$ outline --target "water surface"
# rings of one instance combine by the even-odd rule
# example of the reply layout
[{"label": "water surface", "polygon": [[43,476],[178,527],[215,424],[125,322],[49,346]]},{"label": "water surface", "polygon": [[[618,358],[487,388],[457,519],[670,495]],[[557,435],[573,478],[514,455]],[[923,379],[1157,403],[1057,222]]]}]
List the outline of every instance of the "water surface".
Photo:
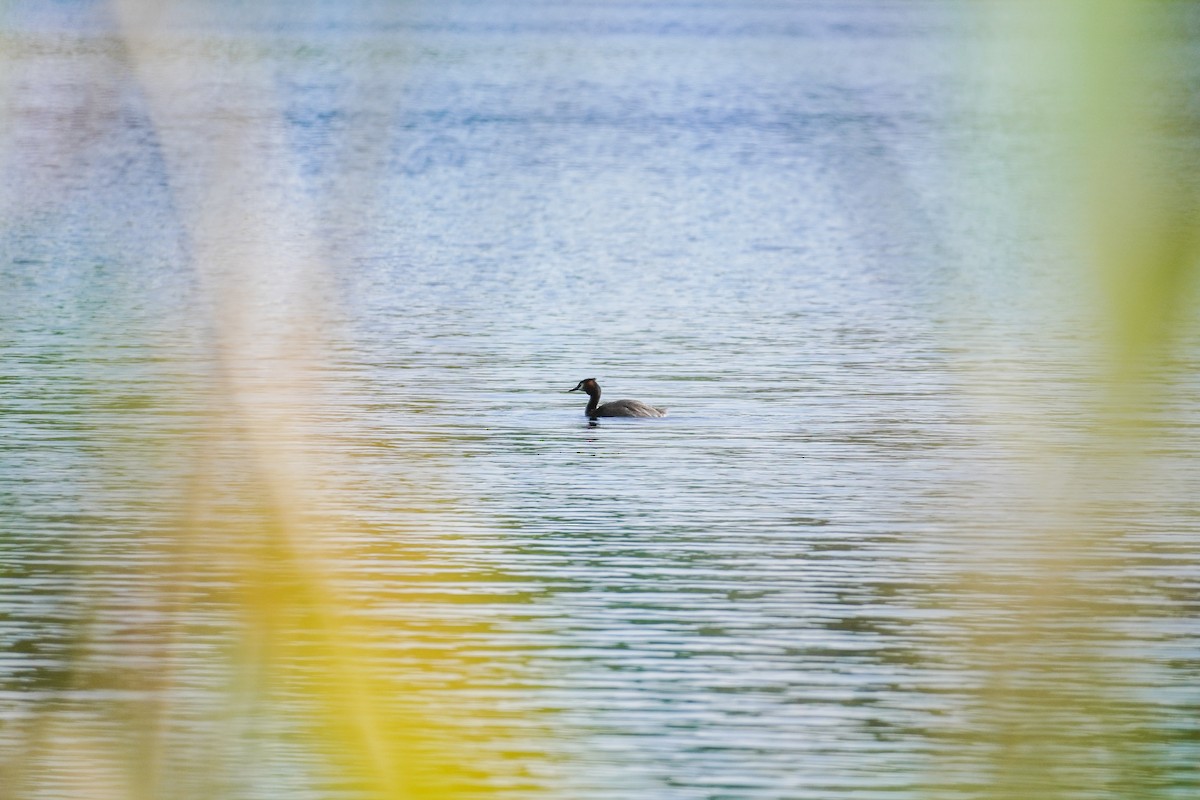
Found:
[{"label": "water surface", "polygon": [[[268,375],[303,341],[312,371],[291,420],[306,438],[280,444],[312,470],[311,515],[339,555],[337,587],[388,629],[370,658],[408,683],[441,721],[436,740],[480,749],[459,787],[469,796],[604,798],[899,798],[980,796],[1002,767],[1036,756],[995,734],[1028,725],[1028,743],[1055,741],[1078,797],[1193,796],[1200,787],[1195,710],[1198,682],[1195,358],[1184,352],[1134,456],[1095,435],[1099,399],[1085,319],[1063,317],[1054,263],[1010,180],[1046,153],[1035,131],[972,107],[971,49],[984,33],[976,21],[944,3],[458,3],[366,3],[180,11],[170,23],[179,72],[138,72],[140,51],[110,8],[81,3],[6,11],[4,104],[0,453],[0,752],[22,753],[46,709],[86,749],[136,728],[146,692],[170,704],[167,762],[183,766],[177,796],[336,796],[322,762],[280,712],[267,710],[233,733],[213,726],[211,704],[227,690],[236,591],[202,536],[181,549],[173,534],[193,490],[212,500],[199,532],[235,526],[264,484],[244,434],[222,414],[244,401],[239,370]],[[587,420],[571,385],[596,376],[609,398],[632,397],[671,409],[665,420]],[[66,797],[78,776],[46,745],[23,797]],[[1079,587],[1030,610],[1024,587],[1059,578]],[[252,320],[252,358],[222,360],[239,334],[230,307]],[[232,150],[255,158],[222,165],[211,141],[234,132]],[[183,617],[186,637],[165,642],[160,631]],[[172,679],[148,688],[145,681],[169,661]],[[295,336],[298,307],[313,336]]]}]

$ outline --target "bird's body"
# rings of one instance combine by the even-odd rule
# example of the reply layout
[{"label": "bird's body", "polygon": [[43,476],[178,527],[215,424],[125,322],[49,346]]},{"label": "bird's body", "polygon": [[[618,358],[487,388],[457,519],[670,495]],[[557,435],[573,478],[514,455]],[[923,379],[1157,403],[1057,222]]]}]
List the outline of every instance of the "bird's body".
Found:
[{"label": "bird's body", "polygon": [[589,395],[589,401],[584,413],[590,418],[603,417],[662,417],[666,415],[666,409],[652,406],[637,400],[622,399],[601,404],[599,402],[601,390],[595,379],[589,378],[581,381],[568,392],[583,391]]}]

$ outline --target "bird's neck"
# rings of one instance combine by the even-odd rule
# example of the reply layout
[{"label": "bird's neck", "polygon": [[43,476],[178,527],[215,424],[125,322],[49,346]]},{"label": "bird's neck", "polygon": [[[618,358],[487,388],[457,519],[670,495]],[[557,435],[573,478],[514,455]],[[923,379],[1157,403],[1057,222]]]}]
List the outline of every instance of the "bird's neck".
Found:
[{"label": "bird's neck", "polygon": [[586,413],[589,415],[593,414],[599,405],[600,391],[598,388],[589,388],[585,390],[589,396],[589,401],[586,408]]}]

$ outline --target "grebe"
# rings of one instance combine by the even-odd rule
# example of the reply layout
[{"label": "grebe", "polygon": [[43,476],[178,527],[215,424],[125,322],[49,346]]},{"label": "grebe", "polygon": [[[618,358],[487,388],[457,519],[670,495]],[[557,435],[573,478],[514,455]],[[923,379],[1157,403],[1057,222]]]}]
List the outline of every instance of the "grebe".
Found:
[{"label": "grebe", "polygon": [[666,409],[651,406],[636,400],[623,399],[599,404],[601,388],[593,377],[581,381],[572,389],[567,392],[584,391],[589,395],[589,401],[584,412],[589,418],[604,417],[662,417],[666,415]]}]

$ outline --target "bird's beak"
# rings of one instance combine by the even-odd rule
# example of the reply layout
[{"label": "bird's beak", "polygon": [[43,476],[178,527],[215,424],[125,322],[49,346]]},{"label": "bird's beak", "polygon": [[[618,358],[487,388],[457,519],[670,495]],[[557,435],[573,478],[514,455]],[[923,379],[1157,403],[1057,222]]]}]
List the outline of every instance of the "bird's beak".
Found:
[{"label": "bird's beak", "polygon": [[581,387],[577,386],[572,389],[566,390],[565,394],[566,393],[570,393],[571,392],[578,391]]}]

